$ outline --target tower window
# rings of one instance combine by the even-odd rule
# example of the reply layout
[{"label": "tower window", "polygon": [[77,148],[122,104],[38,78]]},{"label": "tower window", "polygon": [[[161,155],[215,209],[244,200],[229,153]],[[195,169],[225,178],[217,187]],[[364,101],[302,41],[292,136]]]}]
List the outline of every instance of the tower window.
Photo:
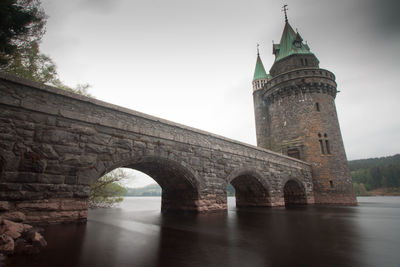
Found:
[{"label": "tower window", "polygon": [[324,154],[325,154],[323,143],[323,140],[320,139],[319,141],[320,145],[321,153]]},{"label": "tower window", "polygon": [[330,152],[329,141],[327,140],[325,140],[326,150],[327,150],[327,154],[332,154]]},{"label": "tower window", "polygon": [[330,188],[334,188],[334,184],[332,180],[329,181],[330,185]]},{"label": "tower window", "polygon": [[304,59],[302,59],[304,58],[300,59],[302,67],[303,65],[304,67]]},{"label": "tower window", "polygon": [[320,109],[320,106],[318,102],[317,102],[315,106],[316,107],[316,111],[318,111],[319,113]]},{"label": "tower window", "polygon": [[320,146],[321,154],[331,154],[330,146],[327,134],[325,133],[323,137],[322,137],[321,133],[318,133],[319,142]]},{"label": "tower window", "polygon": [[306,67],[308,64],[308,63],[307,59],[304,59],[305,65]]}]

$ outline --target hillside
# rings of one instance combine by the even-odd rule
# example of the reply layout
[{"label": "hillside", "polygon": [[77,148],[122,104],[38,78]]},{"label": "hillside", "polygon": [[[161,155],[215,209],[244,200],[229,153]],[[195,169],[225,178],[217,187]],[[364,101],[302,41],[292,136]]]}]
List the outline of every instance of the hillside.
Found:
[{"label": "hillside", "polygon": [[162,189],[161,188],[158,184],[155,183],[144,187],[138,188],[127,188],[127,193],[124,195],[127,196],[161,196]]},{"label": "hillside", "polygon": [[353,181],[354,188],[358,196],[359,195],[400,195],[400,153],[392,156],[349,161],[349,165]]}]

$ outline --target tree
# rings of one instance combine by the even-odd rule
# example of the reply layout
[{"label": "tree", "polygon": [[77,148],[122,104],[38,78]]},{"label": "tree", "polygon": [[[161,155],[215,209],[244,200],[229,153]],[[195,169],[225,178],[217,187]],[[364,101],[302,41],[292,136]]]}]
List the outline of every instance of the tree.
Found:
[{"label": "tree", "polygon": [[34,45],[38,45],[45,32],[46,16],[42,8],[39,0],[2,0],[0,3],[0,66],[7,69],[7,67],[14,58],[22,55]]},{"label": "tree", "polygon": [[363,183],[362,182],[359,186],[359,195],[362,196],[368,196],[368,193]]},{"label": "tree", "polygon": [[13,54],[12,57],[7,66],[4,67],[3,70],[24,78],[42,83],[53,85],[61,84],[56,70],[56,66],[50,57],[40,53],[39,49],[39,45],[36,43],[32,43],[31,46],[26,48],[23,52],[19,51]]},{"label": "tree", "polygon": [[127,192],[126,188],[122,184],[123,180],[127,177],[126,173],[121,169],[117,169],[105,175],[98,180],[93,184],[91,186],[91,190],[89,200],[89,205],[91,208],[104,207],[111,207],[117,203],[119,203],[123,201],[122,195],[123,197]]},{"label": "tree", "polygon": [[353,183],[353,188],[356,195],[359,196],[360,195],[360,191],[359,184],[357,183]]},{"label": "tree", "polygon": [[54,86],[69,91],[91,97],[87,90],[90,86],[87,84],[79,84],[74,88],[65,85],[60,79],[56,69],[56,65],[50,57],[40,52],[39,44],[45,32],[46,16],[41,6],[40,0],[2,0],[0,3],[0,70],[11,73],[20,77]]}]

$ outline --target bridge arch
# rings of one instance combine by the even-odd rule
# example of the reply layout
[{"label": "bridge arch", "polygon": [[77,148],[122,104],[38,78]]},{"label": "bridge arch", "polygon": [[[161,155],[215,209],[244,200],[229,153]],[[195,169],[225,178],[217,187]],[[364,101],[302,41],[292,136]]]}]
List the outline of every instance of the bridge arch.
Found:
[{"label": "bridge arch", "polygon": [[131,168],[142,172],[148,175],[156,181],[162,187],[162,197],[161,208],[162,212],[176,210],[195,211],[199,211],[198,203],[199,195],[200,181],[194,171],[188,166],[182,162],[180,162],[159,156],[146,156],[120,160],[107,167],[105,167],[107,163],[103,164],[104,167],[95,174],[91,180],[92,183],[107,173],[118,168]]},{"label": "bridge arch", "polygon": [[227,181],[229,183],[235,188],[236,205],[237,207],[254,206],[271,206],[271,201],[270,186],[265,178],[257,172],[249,168],[242,168],[233,172],[228,176]]},{"label": "bridge arch", "polygon": [[289,178],[284,184],[283,189],[284,197],[284,201],[286,206],[297,205],[306,205],[307,203],[307,197],[306,190],[302,182],[297,179],[293,178]]}]

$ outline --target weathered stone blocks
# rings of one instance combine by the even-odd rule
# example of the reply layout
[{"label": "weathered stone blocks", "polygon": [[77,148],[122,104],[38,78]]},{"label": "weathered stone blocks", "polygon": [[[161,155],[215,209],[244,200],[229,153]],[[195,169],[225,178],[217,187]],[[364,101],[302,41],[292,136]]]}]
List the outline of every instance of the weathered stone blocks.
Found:
[{"label": "weathered stone blocks", "polygon": [[[90,185],[104,174],[118,167],[134,168],[150,175],[163,188],[162,211],[180,210],[202,212],[227,210],[226,186],[246,170],[251,170],[241,184],[234,184],[237,188],[239,204],[248,205],[275,206],[284,204],[284,183],[290,178],[295,178],[303,184],[304,193],[309,201],[313,201],[312,178],[310,165],[300,161],[269,151],[222,137],[99,101],[72,94],[58,89],[32,83],[12,77],[0,74],[1,95],[6,97],[18,93],[20,101],[0,102],[0,144],[6,144],[0,146],[0,207],[9,212],[23,212],[26,216],[26,221],[34,223],[54,223],[78,221],[85,221],[87,214],[87,202],[90,192]],[[245,190],[246,186],[253,189]]]}]

